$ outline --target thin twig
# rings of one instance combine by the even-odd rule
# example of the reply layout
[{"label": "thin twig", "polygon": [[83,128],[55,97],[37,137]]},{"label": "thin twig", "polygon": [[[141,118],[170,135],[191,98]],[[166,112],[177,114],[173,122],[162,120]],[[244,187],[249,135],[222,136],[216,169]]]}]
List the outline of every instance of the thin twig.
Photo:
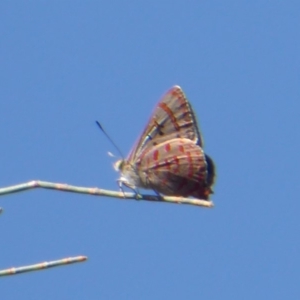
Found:
[{"label": "thin twig", "polygon": [[3,188],[0,188],[0,196],[13,193],[20,192],[31,189],[35,188],[39,188],[52,189],[61,191],[79,193],[88,194],[96,196],[101,196],[112,197],[121,199],[134,200],[143,200],[157,202],[162,202],[180,204],[185,204],[205,207],[210,208],[214,206],[213,202],[208,200],[197,199],[180,197],[166,196],[161,197],[153,195],[138,195],[135,193],[126,193],[115,191],[107,190],[96,188],[89,188],[85,187],[73,186],[67,184],[55,183],[35,180],[29,182],[7,187]]},{"label": "thin twig", "polygon": [[27,272],[40,270],[49,268],[54,267],[71,264],[74,263],[83,262],[87,260],[87,256],[76,256],[78,257],[73,257],[65,258],[58,260],[46,262],[25,266],[15,268],[13,267],[8,269],[2,270],[0,270],[0,276],[5,276],[18,274]]}]

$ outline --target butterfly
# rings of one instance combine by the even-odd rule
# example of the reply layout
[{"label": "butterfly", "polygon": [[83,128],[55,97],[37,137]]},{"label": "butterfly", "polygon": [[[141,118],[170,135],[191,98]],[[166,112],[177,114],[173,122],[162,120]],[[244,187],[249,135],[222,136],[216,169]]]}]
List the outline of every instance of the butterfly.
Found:
[{"label": "butterfly", "polygon": [[193,110],[182,89],[178,86],[173,86],[161,99],[154,110],[146,127],[126,159],[120,160],[115,163],[115,169],[121,173],[121,175],[118,181],[121,189],[123,184],[135,191],[139,188],[154,190],[157,194],[187,197],[191,196],[196,198],[209,200],[209,195],[213,193],[212,188],[215,177],[215,168],[213,160],[203,152],[203,140],[201,136]]}]

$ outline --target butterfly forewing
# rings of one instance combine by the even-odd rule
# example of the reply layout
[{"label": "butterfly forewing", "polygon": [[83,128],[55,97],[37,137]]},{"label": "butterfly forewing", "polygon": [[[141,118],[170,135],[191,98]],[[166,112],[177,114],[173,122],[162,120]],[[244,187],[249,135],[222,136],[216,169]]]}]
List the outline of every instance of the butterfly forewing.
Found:
[{"label": "butterfly forewing", "polygon": [[192,108],[182,90],[179,86],[174,86],[165,94],[157,105],[147,125],[138,141],[129,156],[128,161],[134,161],[145,149],[150,148],[171,139],[178,138],[186,138],[191,140],[195,143],[202,147],[202,140]]}]

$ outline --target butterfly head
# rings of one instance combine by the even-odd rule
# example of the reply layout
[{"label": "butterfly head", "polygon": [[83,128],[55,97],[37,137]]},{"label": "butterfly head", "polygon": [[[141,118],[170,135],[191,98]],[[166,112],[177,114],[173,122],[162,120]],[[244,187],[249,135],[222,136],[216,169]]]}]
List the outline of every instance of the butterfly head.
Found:
[{"label": "butterfly head", "polygon": [[120,188],[123,184],[128,187],[134,190],[135,190],[137,186],[140,186],[140,180],[139,175],[137,171],[132,164],[125,160],[119,160],[114,163],[114,168],[115,170],[120,172],[121,174],[120,178],[118,180]]}]

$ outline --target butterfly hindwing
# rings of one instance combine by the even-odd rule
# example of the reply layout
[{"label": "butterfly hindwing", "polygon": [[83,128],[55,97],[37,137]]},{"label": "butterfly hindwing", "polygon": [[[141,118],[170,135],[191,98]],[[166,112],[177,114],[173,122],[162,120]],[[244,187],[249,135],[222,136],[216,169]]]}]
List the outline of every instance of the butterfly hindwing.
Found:
[{"label": "butterfly hindwing", "polygon": [[202,149],[191,141],[187,139],[172,139],[147,150],[144,151],[136,162],[137,167],[139,171],[139,175],[144,184],[158,192],[164,194],[171,195],[192,196],[206,199],[209,194],[206,181],[207,173],[207,168],[205,155]]},{"label": "butterfly hindwing", "polygon": [[129,156],[128,161],[135,161],[136,159],[145,149],[150,148],[171,139],[178,138],[186,138],[191,140],[202,148],[202,140],[193,111],[185,95],[179,86],[174,86],[165,94],[157,105],[147,125],[137,143]]}]

